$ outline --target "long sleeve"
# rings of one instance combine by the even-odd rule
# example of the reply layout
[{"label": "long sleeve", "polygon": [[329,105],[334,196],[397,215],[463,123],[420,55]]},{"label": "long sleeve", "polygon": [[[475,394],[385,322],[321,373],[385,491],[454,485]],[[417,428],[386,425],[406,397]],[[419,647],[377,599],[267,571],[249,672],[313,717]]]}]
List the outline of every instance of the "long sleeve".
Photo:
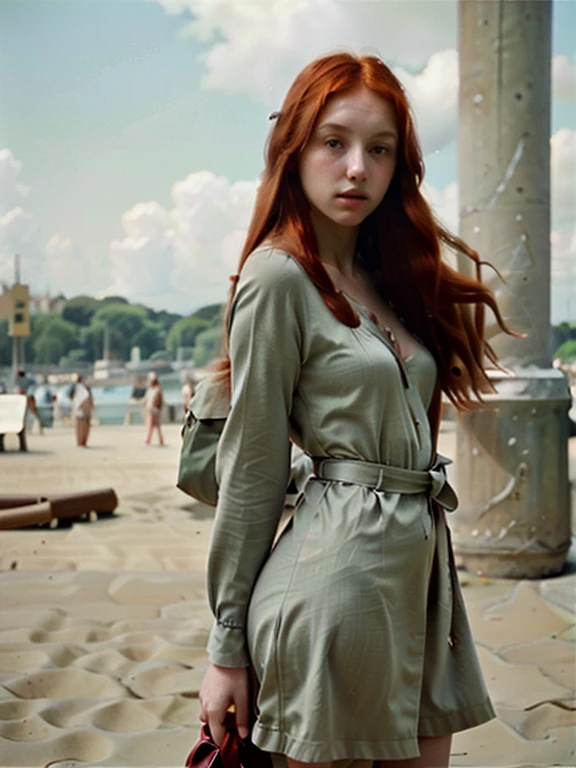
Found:
[{"label": "long sleeve", "polygon": [[239,667],[250,664],[245,642],[245,622],[248,603],[256,578],[269,553],[282,511],[290,470],[289,417],[304,352],[305,310],[301,287],[306,277],[292,259],[278,251],[268,250],[252,253],[243,269],[233,307],[230,338],[231,380],[231,408],[219,445],[216,469],[219,486],[219,497],[208,560],[208,597],[215,620],[207,648],[212,662],[222,666]]}]

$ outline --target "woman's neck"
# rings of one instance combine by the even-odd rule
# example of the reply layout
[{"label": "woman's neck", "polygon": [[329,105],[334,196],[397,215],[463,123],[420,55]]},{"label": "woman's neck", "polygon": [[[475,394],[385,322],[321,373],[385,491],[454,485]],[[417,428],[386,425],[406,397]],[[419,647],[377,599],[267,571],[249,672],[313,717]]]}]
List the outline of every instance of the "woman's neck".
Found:
[{"label": "woman's neck", "polygon": [[352,227],[337,226],[332,222],[321,220],[313,214],[312,219],[318,247],[319,257],[322,262],[338,270],[343,276],[352,277],[354,273],[356,248],[358,233],[358,228]]}]

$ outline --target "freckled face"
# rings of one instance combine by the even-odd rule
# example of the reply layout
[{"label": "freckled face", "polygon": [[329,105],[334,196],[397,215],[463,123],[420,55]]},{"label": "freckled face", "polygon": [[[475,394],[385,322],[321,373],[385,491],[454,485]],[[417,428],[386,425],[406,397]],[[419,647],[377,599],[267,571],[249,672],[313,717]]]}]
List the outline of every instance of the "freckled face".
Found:
[{"label": "freckled face", "polygon": [[318,119],[310,139],[299,158],[299,174],[304,193],[312,208],[313,218],[336,229],[356,227],[378,206],[388,189],[395,170],[398,133],[395,109],[391,103],[363,86],[351,91],[331,97]]}]

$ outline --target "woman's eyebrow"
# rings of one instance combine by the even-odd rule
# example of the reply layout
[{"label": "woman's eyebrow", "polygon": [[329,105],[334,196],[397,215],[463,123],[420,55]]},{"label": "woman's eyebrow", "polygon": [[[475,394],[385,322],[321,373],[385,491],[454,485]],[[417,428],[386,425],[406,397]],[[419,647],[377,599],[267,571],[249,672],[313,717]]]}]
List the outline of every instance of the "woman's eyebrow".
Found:
[{"label": "woman's eyebrow", "polygon": [[[332,130],[349,133],[352,131],[348,127],[337,123],[330,122],[328,123],[323,123],[317,127],[319,131],[332,131]],[[383,129],[385,130],[375,132],[372,138],[390,138],[397,139],[397,134],[394,130],[388,129]]]}]

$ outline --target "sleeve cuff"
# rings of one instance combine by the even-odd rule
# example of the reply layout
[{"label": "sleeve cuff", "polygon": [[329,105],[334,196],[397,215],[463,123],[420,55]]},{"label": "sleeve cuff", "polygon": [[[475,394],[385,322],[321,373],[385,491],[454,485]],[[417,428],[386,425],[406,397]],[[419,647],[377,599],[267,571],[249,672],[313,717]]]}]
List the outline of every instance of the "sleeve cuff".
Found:
[{"label": "sleeve cuff", "polygon": [[250,660],[246,645],[246,640],[244,628],[229,627],[222,625],[215,621],[209,636],[207,649],[211,662],[216,665],[224,667],[237,668],[250,666]]}]

